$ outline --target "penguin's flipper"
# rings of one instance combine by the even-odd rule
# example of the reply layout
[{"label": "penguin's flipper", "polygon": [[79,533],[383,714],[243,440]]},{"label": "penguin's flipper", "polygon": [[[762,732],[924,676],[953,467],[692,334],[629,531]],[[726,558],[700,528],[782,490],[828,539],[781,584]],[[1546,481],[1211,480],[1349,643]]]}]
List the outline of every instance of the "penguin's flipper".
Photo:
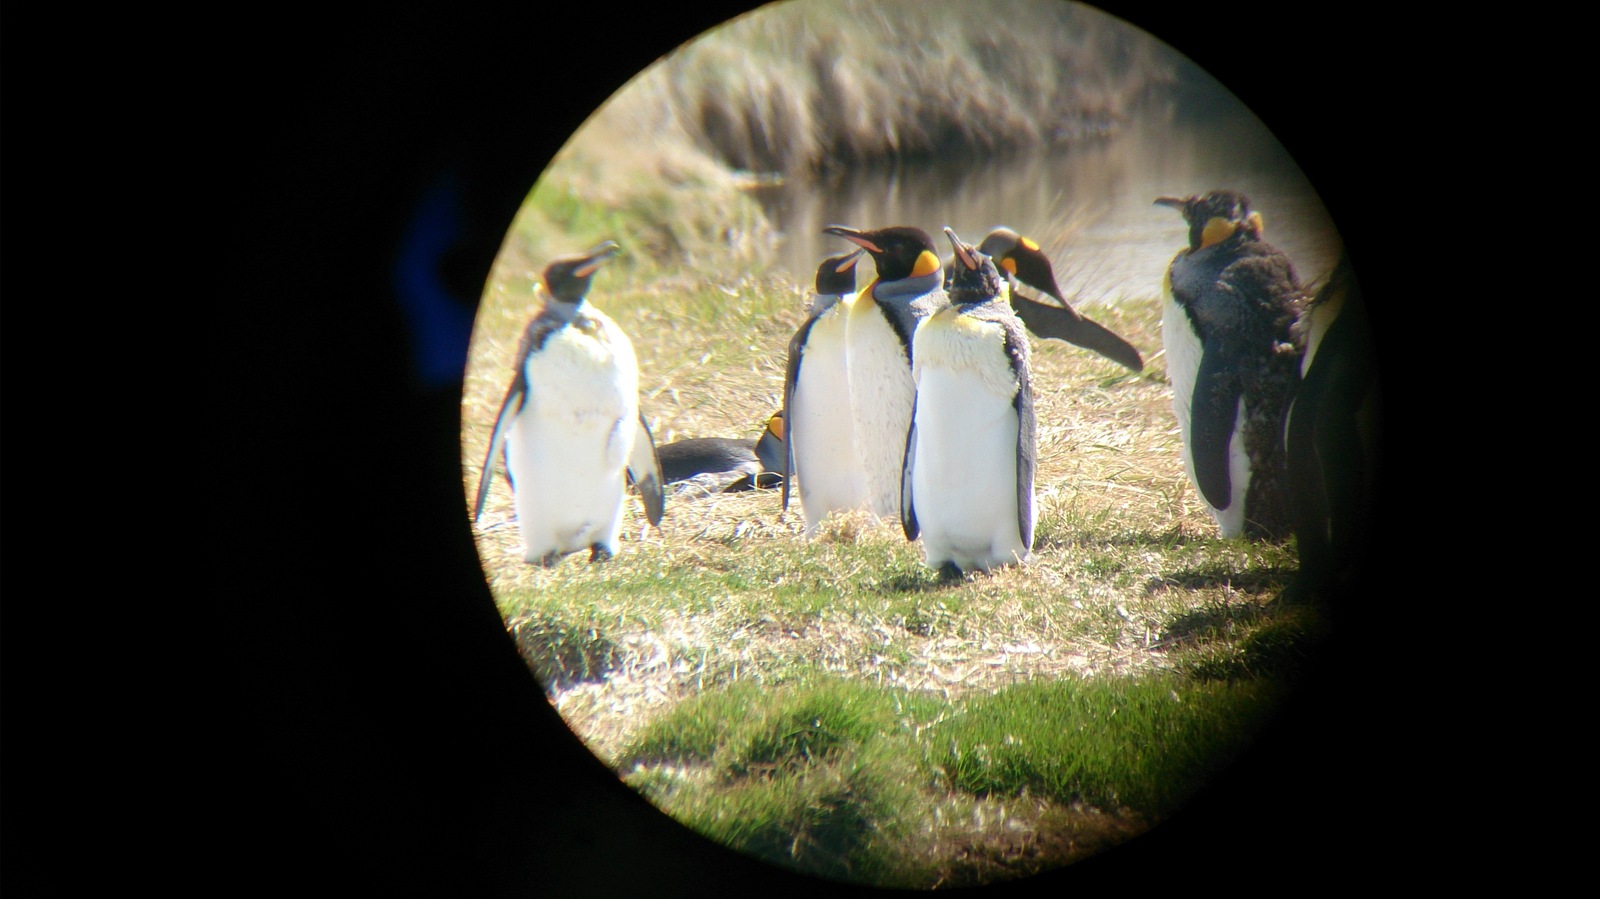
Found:
[{"label": "penguin's flipper", "polygon": [[915,541],[920,534],[920,527],[915,514],[913,490],[913,473],[917,439],[916,416],[916,401],[914,397],[911,418],[911,423],[907,436],[902,469],[901,504],[901,516],[903,531],[908,541]]},{"label": "penguin's flipper", "polygon": [[794,408],[793,395],[800,372],[805,342],[810,330],[816,319],[812,316],[798,329],[791,339],[788,350],[783,400],[784,425],[785,429],[781,492],[781,511],[786,512],[789,505],[794,467],[793,447],[794,443],[794,420],[788,417]]},{"label": "penguin's flipper", "polygon": [[1192,466],[1197,487],[1208,504],[1219,510],[1227,509],[1231,501],[1231,477],[1229,467],[1229,453],[1242,390],[1237,374],[1226,361],[1232,354],[1227,353],[1213,336],[1204,342],[1191,403]]},{"label": "penguin's flipper", "polygon": [[[1035,518],[1034,507],[1034,484],[1036,473],[1036,433],[1037,425],[1030,375],[1027,365],[1021,364],[1023,347],[1007,345],[1018,380],[1018,391],[1012,402],[1017,415],[1016,479],[1018,526],[1022,545],[1028,552],[1032,550]],[[1008,344],[1012,344],[1012,335],[1008,330]],[[1016,334],[1016,339],[1027,340],[1022,335]]]},{"label": "penguin's flipper", "polygon": [[659,460],[650,430],[641,414],[638,420],[638,429],[627,463],[627,472],[629,480],[638,490],[646,512],[647,519],[652,526],[659,526],[664,512],[663,480]]},{"label": "penguin's flipper", "polygon": [[1013,289],[1011,293],[1013,308],[1028,330],[1040,338],[1061,340],[1093,351],[1135,372],[1143,370],[1142,358],[1138,350],[1121,337],[1098,323],[1083,316],[1067,305],[1059,306],[1043,303],[1019,293]]},{"label": "penguin's flipper", "polygon": [[480,475],[480,480],[473,508],[473,520],[477,521],[486,502],[493,476],[496,460],[502,456],[506,438],[512,420],[522,410],[527,398],[526,381],[520,370],[508,388],[498,413]]}]

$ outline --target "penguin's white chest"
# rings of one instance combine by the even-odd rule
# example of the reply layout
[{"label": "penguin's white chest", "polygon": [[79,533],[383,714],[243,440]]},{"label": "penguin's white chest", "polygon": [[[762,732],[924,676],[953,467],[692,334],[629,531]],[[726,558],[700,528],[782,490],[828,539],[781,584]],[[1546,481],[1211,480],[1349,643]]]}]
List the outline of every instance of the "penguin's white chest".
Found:
[{"label": "penguin's white chest", "polygon": [[1163,299],[1162,334],[1168,375],[1172,385],[1172,405],[1179,424],[1187,463],[1191,421],[1191,407],[1194,387],[1202,353],[1202,345],[1194,331],[1186,313],[1173,296],[1169,285]]},{"label": "penguin's white chest", "polygon": [[987,569],[1026,558],[1029,548],[1023,545],[1018,516],[1018,418],[1014,403],[1019,384],[1005,349],[1005,331],[1000,325],[957,315],[954,310],[945,310],[928,319],[918,330],[915,341],[916,439],[912,464],[912,500],[928,565],[935,567],[951,561],[963,570]]},{"label": "penguin's white chest", "polygon": [[858,451],[866,473],[870,510],[880,518],[898,518],[905,443],[910,426],[914,387],[905,346],[881,311],[869,296],[861,295],[852,306],[847,321],[848,377]]},{"label": "penguin's white chest", "polygon": [[823,519],[832,512],[868,506],[867,473],[857,449],[847,354],[847,324],[850,307],[848,296],[821,315],[813,324],[808,334],[788,414],[791,424],[794,464],[808,535],[815,535]]},{"label": "penguin's white chest", "polygon": [[598,543],[613,551],[620,525],[625,483],[625,466],[636,432],[638,394],[637,363],[630,341],[608,318],[595,312],[552,334],[539,352],[531,353],[525,364],[528,388],[525,406],[511,425],[506,442],[506,462],[513,482],[515,506],[528,562],[580,550]]}]

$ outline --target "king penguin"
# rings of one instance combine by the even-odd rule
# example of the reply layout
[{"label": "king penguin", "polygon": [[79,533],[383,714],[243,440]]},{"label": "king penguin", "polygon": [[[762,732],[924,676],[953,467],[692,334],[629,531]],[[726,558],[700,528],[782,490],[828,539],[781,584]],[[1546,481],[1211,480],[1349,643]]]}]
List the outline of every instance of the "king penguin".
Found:
[{"label": "king penguin", "polygon": [[1164,283],[1163,338],[1187,472],[1224,537],[1279,539],[1289,535],[1293,522],[1284,448],[1285,419],[1298,383],[1302,351],[1290,330],[1304,304],[1304,292],[1289,258],[1264,240],[1261,218],[1243,194],[1220,190],[1186,198],[1161,197],[1154,203],[1178,209],[1189,228],[1189,243],[1171,261]]},{"label": "king penguin", "polygon": [[911,372],[914,335],[918,324],[947,304],[940,261],[931,238],[918,227],[896,226],[866,231],[831,225],[822,232],[845,238],[866,250],[876,265],[877,277],[852,302],[847,320],[847,354],[851,403],[858,453],[867,473],[868,510],[881,520],[897,517],[901,506],[901,481],[906,437],[910,428],[914,389]]},{"label": "king penguin", "polygon": [[787,512],[792,485],[797,488],[805,520],[805,535],[815,537],[824,518],[834,512],[868,506],[867,473],[857,452],[847,367],[847,319],[856,295],[856,263],[864,248],[827,258],[818,267],[808,318],[800,327],[789,344],[784,393],[787,446],[781,504]]},{"label": "king penguin", "polygon": [[[1052,264],[1037,242],[1007,227],[999,227],[990,232],[977,247],[978,252],[991,257],[998,268],[1003,270],[1004,288],[1014,310],[1028,331],[1040,338],[1060,340],[1095,352],[1135,372],[1142,372],[1143,364],[1140,352],[1126,340],[1102,325],[1078,313],[1066,300],[1057,284]],[[1019,292],[1019,282],[1052,297],[1059,305],[1039,301]],[[953,258],[946,268],[946,288],[957,272]]]},{"label": "king penguin", "polygon": [[630,340],[609,317],[585,301],[595,271],[619,251],[617,243],[608,240],[580,256],[563,257],[550,263],[543,272],[544,306],[526,327],[518,348],[514,375],[499,411],[481,473],[472,517],[481,516],[497,459],[503,457],[512,488],[515,510],[524,545],[523,560],[550,567],[570,553],[589,548],[591,562],[609,559],[616,551],[624,503],[625,477],[637,486],[650,524],[659,526],[664,506],[660,468],[650,431],[639,413],[637,360]]},{"label": "king penguin", "polygon": [[1029,367],[1030,349],[1023,324],[1005,297],[999,272],[989,256],[965,243],[948,227],[944,229],[956,255],[948,290],[950,305],[929,317],[915,333],[913,372],[915,395],[912,427],[907,440],[903,469],[902,524],[908,540],[922,539],[926,565],[948,575],[1030,561],[1035,521],[1036,425]]},{"label": "king penguin", "polygon": [[1361,575],[1379,468],[1379,427],[1381,397],[1376,355],[1363,295],[1348,257],[1343,254],[1327,281],[1306,307],[1296,326],[1306,339],[1301,384],[1291,405],[1286,432],[1287,464],[1296,513],[1295,535],[1301,566],[1291,595],[1297,599],[1329,599]]},{"label": "king penguin", "polygon": [[658,446],[657,454],[664,484],[684,484],[679,493],[739,492],[778,486],[783,478],[783,413],[781,409],[770,417],[761,436],[754,441],[747,439],[712,437],[687,438]]}]

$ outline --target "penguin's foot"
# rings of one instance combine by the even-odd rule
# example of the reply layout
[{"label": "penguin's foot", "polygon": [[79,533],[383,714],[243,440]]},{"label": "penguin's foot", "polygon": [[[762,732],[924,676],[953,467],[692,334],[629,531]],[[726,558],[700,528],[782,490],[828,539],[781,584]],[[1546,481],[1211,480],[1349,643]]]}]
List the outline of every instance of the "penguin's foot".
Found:
[{"label": "penguin's foot", "polygon": [[545,568],[551,568],[559,564],[566,554],[558,551],[551,551],[538,558],[537,560],[525,557],[525,560],[531,563],[537,564]]},{"label": "penguin's foot", "polygon": [[964,575],[960,568],[952,561],[947,561],[938,566],[937,570],[940,580],[944,582],[959,580],[963,579]]},{"label": "penguin's foot", "polygon": [[607,561],[613,557],[614,553],[608,548],[599,543],[596,543],[591,545],[591,553],[589,561],[592,563]]}]

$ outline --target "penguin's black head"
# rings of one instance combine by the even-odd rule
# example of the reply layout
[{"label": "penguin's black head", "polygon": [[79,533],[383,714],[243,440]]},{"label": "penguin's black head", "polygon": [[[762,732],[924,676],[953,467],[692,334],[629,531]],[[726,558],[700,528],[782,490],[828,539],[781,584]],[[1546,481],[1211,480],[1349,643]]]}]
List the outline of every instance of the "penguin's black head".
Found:
[{"label": "penguin's black head", "polygon": [[879,280],[891,281],[928,275],[939,271],[941,267],[931,238],[922,229],[906,226],[897,226],[869,231],[863,231],[843,226],[830,226],[823,229],[823,233],[844,237],[864,249],[874,258]]},{"label": "penguin's black head", "polygon": [[1249,239],[1260,239],[1262,235],[1262,222],[1259,213],[1251,213],[1249,199],[1241,193],[1224,190],[1217,190],[1186,198],[1162,197],[1153,202],[1157,205],[1165,205],[1179,210],[1189,227],[1189,245],[1191,250],[1199,250],[1232,238],[1237,234]]},{"label": "penguin's black head", "polygon": [[945,226],[944,231],[954,250],[954,258],[951,268],[951,276],[946,287],[951,303],[964,304],[987,301],[1000,294],[1000,276],[992,258],[987,254],[960,239],[951,228]]},{"label": "penguin's black head", "polygon": [[621,250],[616,242],[607,240],[580,256],[561,257],[550,263],[543,272],[544,286],[555,300],[572,304],[581,303],[589,288],[593,275],[598,268]]},{"label": "penguin's black head", "polygon": [[858,249],[848,253],[829,257],[820,264],[816,276],[815,285],[817,294],[825,296],[840,296],[856,292],[856,278],[855,267],[859,257],[866,250]]},{"label": "penguin's black head", "polygon": [[1038,243],[1008,228],[1000,227],[988,234],[978,247],[979,251],[992,257],[997,266],[1016,279],[1065,303],[1055,278],[1049,258],[1042,252]]}]

